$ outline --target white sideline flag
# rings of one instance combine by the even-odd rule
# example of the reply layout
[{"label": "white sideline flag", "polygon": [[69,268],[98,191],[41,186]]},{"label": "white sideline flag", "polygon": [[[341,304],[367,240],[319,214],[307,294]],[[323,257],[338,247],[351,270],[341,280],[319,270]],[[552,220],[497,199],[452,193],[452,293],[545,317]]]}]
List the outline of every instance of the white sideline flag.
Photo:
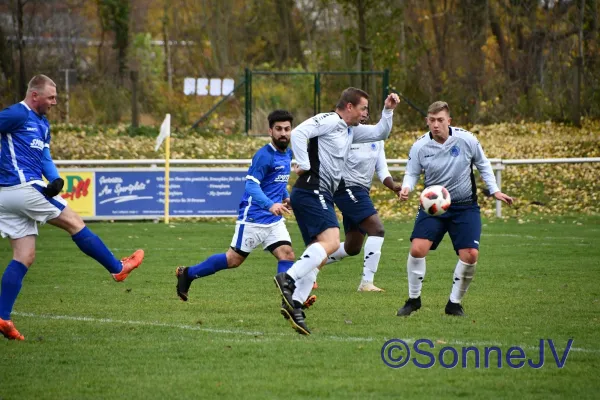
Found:
[{"label": "white sideline flag", "polygon": [[156,140],[155,151],[158,151],[162,143],[165,139],[165,138],[170,137],[170,126],[171,118],[170,114],[166,114],[166,116],[160,128],[160,132]]}]

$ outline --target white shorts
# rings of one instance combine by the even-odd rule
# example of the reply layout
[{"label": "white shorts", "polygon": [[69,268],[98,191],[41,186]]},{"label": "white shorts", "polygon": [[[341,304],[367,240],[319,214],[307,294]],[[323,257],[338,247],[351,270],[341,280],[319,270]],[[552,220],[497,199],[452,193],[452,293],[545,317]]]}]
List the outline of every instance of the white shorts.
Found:
[{"label": "white shorts", "polygon": [[43,182],[9,187],[0,187],[0,234],[3,238],[8,237],[12,239],[18,239],[26,236],[38,234],[37,222],[42,224],[51,219],[58,217],[67,204],[67,203],[59,194],[53,198],[48,198],[41,193],[45,185]]},{"label": "white shorts", "polygon": [[231,243],[231,247],[242,251],[248,253],[252,252],[257,246],[262,245],[265,250],[271,245],[278,242],[283,241],[291,243],[291,238],[283,219],[272,225],[266,226],[241,222],[236,222],[235,232]]}]

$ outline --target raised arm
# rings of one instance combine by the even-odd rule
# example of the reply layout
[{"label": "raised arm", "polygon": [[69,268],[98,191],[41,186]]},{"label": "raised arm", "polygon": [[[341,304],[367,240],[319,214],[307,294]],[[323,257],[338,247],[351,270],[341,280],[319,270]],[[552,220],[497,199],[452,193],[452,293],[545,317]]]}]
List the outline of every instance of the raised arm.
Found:
[{"label": "raised arm", "polygon": [[393,119],[393,111],[399,103],[399,98],[397,94],[393,93],[386,98],[380,121],[375,125],[365,125],[361,124],[353,128],[353,142],[356,143],[372,142],[387,139],[391,131]]}]

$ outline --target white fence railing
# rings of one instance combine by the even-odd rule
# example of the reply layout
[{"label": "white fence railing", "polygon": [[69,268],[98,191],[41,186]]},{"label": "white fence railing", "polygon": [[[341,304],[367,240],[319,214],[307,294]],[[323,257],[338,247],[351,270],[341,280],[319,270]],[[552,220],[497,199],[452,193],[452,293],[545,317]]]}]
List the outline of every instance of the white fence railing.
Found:
[{"label": "white fence railing", "polygon": [[[538,159],[489,159],[495,172],[498,186],[501,188],[502,178],[502,170],[511,165],[552,164],[577,163],[595,163],[600,162],[600,157],[592,157],[588,158],[560,158]],[[147,166],[158,167],[166,164],[164,159],[122,159],[118,160],[56,160],[54,161],[57,166],[67,166],[71,169],[80,166],[88,168],[91,166],[120,166],[124,165],[133,166]],[[180,165],[195,166],[209,165],[228,166],[247,166],[251,163],[251,159],[174,159],[169,161],[171,165],[180,166]],[[390,171],[404,171],[408,159],[389,159],[387,160]],[[502,202],[496,199],[496,217],[502,217]]]}]

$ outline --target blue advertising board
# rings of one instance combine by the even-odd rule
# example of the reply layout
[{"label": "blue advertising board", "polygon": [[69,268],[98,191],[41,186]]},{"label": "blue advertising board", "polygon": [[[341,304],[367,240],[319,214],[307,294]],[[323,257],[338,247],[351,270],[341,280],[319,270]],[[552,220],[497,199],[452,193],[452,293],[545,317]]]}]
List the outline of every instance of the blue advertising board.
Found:
[{"label": "blue advertising board", "polygon": [[[214,171],[186,169],[184,170],[171,170],[169,177],[169,215],[173,217],[184,216],[194,217],[209,216],[237,216],[239,203],[244,191],[246,170],[228,171]],[[109,170],[97,169],[95,173],[95,217],[128,218],[128,219],[160,217],[164,216],[165,183],[163,170]]]}]

